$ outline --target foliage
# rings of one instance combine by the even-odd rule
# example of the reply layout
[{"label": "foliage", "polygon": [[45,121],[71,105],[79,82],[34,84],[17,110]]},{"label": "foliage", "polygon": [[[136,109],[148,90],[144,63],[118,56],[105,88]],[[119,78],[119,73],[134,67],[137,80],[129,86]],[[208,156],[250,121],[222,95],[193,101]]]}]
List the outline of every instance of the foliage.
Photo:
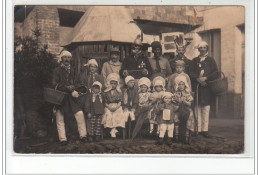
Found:
[{"label": "foliage", "polygon": [[36,29],[34,31],[34,36],[19,37],[15,38],[14,43],[14,77],[15,87],[41,87],[45,86],[51,82],[51,73],[53,69],[57,66],[57,64],[54,58],[55,56],[48,51],[48,45],[40,46],[39,43],[39,37],[41,34],[40,30]]}]

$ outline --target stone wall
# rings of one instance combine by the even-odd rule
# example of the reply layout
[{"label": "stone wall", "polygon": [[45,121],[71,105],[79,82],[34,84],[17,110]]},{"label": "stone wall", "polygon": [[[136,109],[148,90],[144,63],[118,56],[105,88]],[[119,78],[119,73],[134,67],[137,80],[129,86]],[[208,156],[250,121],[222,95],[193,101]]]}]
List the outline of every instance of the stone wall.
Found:
[{"label": "stone wall", "polygon": [[48,6],[35,6],[35,7],[29,14],[23,22],[24,23],[15,23],[15,27],[14,31],[15,35],[24,37],[27,36],[33,36],[33,31],[37,28],[40,30],[41,34],[39,38],[39,44],[42,46],[46,44],[48,45],[48,49],[51,53],[56,54],[60,53],[59,52],[60,47],[59,40],[59,17],[58,12],[56,7]]},{"label": "stone wall", "polygon": [[33,10],[36,10],[36,18],[37,26],[41,31],[40,42],[42,45],[47,44],[50,52],[57,54],[59,53],[59,17],[57,8],[50,6],[38,6]]}]

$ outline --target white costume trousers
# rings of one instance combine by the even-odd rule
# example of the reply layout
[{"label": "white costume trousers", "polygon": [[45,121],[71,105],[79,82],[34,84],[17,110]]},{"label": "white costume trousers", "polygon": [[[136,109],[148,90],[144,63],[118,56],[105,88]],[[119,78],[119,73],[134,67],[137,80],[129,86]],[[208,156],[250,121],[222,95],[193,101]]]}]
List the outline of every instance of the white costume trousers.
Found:
[{"label": "white costume trousers", "polygon": [[198,104],[198,109],[196,105],[195,107],[195,112],[198,123],[198,132],[207,132],[208,130],[209,121],[210,105],[203,106],[199,105]]},{"label": "white costume trousers", "polygon": [[168,133],[168,137],[170,138],[173,138],[174,124],[174,123],[170,124],[161,124],[159,125],[160,129],[159,127],[160,131],[159,134],[159,138],[163,138],[166,132],[167,129]]},{"label": "white costume trousers", "polygon": [[[60,110],[57,110],[56,115],[56,123],[58,132],[59,140],[62,141],[67,141],[65,129],[64,115],[62,114]],[[80,138],[86,137],[87,136],[86,125],[84,115],[85,114],[81,111],[80,111],[75,114],[76,123],[77,121],[78,130]]]},{"label": "white costume trousers", "polygon": [[77,121],[78,130],[80,138],[86,137],[87,136],[86,125],[83,111],[80,111],[75,114],[76,123]]},{"label": "white costume trousers", "polygon": [[57,109],[56,114],[56,121],[57,129],[60,142],[61,141],[67,141],[65,130],[65,127],[64,116],[59,109],[58,111]]}]

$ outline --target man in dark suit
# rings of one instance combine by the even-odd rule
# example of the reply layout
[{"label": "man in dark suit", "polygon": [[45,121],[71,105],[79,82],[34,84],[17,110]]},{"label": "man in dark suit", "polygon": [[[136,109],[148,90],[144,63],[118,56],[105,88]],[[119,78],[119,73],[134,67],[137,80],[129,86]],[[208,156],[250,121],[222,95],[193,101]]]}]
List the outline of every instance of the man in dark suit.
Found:
[{"label": "man in dark suit", "polygon": [[198,132],[204,136],[207,137],[209,136],[208,133],[209,118],[210,106],[212,99],[213,94],[211,92],[207,83],[209,81],[211,81],[219,77],[217,66],[216,63],[214,59],[208,56],[208,45],[206,42],[202,41],[203,42],[199,43],[198,48],[200,55],[191,61],[189,71],[192,85],[192,89],[196,92],[197,101],[198,103],[195,107],[195,113],[197,118],[198,124]]}]

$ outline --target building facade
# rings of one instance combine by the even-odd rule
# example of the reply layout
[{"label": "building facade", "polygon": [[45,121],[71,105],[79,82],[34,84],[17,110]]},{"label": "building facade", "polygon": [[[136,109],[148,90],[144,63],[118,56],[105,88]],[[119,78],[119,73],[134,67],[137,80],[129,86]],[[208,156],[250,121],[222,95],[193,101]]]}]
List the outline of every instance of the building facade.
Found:
[{"label": "building facade", "polygon": [[[208,42],[209,46],[209,55],[214,58],[218,66],[219,70],[223,72],[228,79],[228,93],[217,98],[215,106],[213,110],[216,117],[237,118],[243,118],[244,114],[244,68],[245,28],[245,8],[238,6],[158,6],[125,6],[133,19],[132,23],[135,22],[145,35],[156,40],[161,40],[161,34],[171,32],[183,32],[185,36],[193,38],[191,43],[187,48],[186,55],[190,60],[199,54],[195,48],[199,41],[204,40]],[[50,51],[57,55],[60,53],[63,44],[68,42],[67,37],[84,14],[91,6],[16,6],[14,10],[15,14],[14,29],[15,36],[24,36],[31,35],[36,28],[40,29],[41,33],[39,40],[42,45],[47,44]]]}]

